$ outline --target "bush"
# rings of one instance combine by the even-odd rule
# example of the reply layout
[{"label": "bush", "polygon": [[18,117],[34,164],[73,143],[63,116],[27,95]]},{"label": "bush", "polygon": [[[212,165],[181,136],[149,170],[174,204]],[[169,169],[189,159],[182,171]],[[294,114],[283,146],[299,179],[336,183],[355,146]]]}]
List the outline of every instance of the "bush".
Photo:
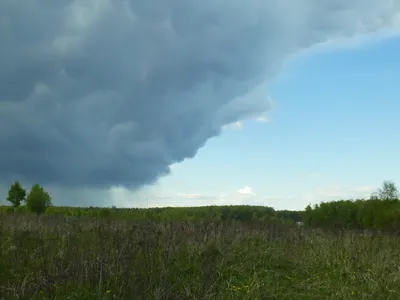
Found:
[{"label": "bush", "polygon": [[109,209],[105,208],[104,208],[100,210],[99,213],[99,217],[103,218],[107,218],[110,217],[111,213]]},{"label": "bush", "polygon": [[29,194],[27,197],[26,202],[27,209],[38,214],[39,214],[43,213],[51,204],[51,197],[40,185],[36,184],[34,185],[33,185]]}]

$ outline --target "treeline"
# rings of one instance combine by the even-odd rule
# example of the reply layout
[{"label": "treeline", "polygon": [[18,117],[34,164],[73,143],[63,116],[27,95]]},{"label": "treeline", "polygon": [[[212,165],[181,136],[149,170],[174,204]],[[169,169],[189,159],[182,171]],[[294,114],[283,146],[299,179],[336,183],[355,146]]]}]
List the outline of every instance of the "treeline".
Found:
[{"label": "treeline", "polygon": [[306,209],[303,217],[305,226],[311,227],[328,228],[336,229],[340,228],[353,229],[371,229],[394,230],[400,230],[400,201],[397,199],[386,200],[373,199],[369,200],[358,200],[354,201],[346,200],[336,201],[315,205],[312,209],[309,205]]},{"label": "treeline", "polygon": [[[92,207],[76,207],[48,206],[44,214],[48,215],[81,216],[121,219],[152,220],[196,221],[226,221],[230,220],[243,221],[274,221],[292,223],[302,220],[302,212],[290,211],[275,211],[273,208],[264,206],[253,206],[241,205],[239,206],[214,206],[192,207],[171,207],[149,208],[118,208],[114,207],[110,208]],[[24,205],[16,209],[12,207],[2,206],[0,210],[4,212],[16,211],[22,213],[30,211]]]},{"label": "treeline", "polygon": [[354,201],[346,200],[335,201],[317,204],[313,207],[307,206],[303,215],[304,225],[308,227],[328,228],[333,229],[341,228],[352,229],[369,229],[392,230],[400,230],[400,202],[398,192],[394,183],[390,181],[385,181],[380,189],[372,195],[369,200],[360,199]]}]

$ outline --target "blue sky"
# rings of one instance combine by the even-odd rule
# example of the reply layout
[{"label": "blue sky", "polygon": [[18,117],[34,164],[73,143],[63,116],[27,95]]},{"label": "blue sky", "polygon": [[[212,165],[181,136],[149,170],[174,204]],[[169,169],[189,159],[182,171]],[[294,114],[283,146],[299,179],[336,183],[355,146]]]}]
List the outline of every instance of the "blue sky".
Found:
[{"label": "blue sky", "polygon": [[[385,180],[400,182],[399,167],[400,140],[398,134],[400,127],[399,111],[400,107],[398,78],[400,78],[400,39],[394,37],[370,42],[365,42],[348,47],[310,51],[296,57],[286,64],[277,76],[264,91],[272,97],[274,104],[268,115],[270,122],[244,121],[240,129],[233,126],[218,137],[211,139],[194,158],[173,166],[171,175],[163,178],[154,186],[143,191],[140,195],[149,195],[151,205],[256,204],[270,205],[278,209],[303,209],[307,204],[343,198],[366,197]],[[172,198],[160,202],[155,195]],[[250,186],[242,195],[238,190]]]}]

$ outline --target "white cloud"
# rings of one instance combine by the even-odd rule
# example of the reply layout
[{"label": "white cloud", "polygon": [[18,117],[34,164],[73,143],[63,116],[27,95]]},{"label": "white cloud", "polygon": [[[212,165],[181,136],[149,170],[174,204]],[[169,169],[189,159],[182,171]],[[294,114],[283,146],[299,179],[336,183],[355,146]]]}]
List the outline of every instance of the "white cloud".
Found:
[{"label": "white cloud", "polygon": [[175,169],[176,169],[176,168],[179,163],[174,163],[170,165],[169,166],[169,170],[171,171]]},{"label": "white cloud", "polygon": [[238,122],[234,122],[223,126],[223,130],[239,130],[243,128],[243,123],[240,121],[236,121]]},{"label": "white cloud", "polygon": [[[244,122],[242,121],[237,121],[223,126],[222,129],[225,130],[242,130],[244,126]],[[253,118],[253,120],[259,123],[269,123],[273,121],[268,117],[269,116],[263,114]]]},{"label": "white cloud", "polygon": [[160,195],[156,193],[147,192],[143,193],[131,191],[123,187],[111,189],[108,194],[108,205],[115,205],[119,207],[154,207],[177,206],[181,207],[217,205],[240,205],[244,204],[253,205],[270,205],[265,197],[259,199],[254,196],[256,196],[251,187],[247,186],[235,193],[231,193],[223,192],[214,194],[207,194],[199,192],[179,192],[172,195]]},{"label": "white cloud", "polygon": [[242,188],[237,191],[240,194],[250,196],[256,196],[256,195],[253,190],[252,187],[248,186],[246,186]]},{"label": "white cloud", "polygon": [[203,195],[199,193],[182,193],[180,192],[176,194],[177,197],[191,199],[195,198],[199,198],[203,197]]},{"label": "white cloud", "polygon": [[257,117],[254,119],[258,122],[263,123],[267,123],[271,122],[271,120],[268,116],[264,115]]}]

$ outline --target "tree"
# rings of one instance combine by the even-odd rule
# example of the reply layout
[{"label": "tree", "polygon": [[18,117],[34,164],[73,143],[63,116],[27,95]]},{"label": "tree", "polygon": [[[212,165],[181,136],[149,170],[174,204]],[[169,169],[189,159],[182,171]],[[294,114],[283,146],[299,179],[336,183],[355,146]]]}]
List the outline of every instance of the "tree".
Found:
[{"label": "tree", "polygon": [[38,214],[44,213],[46,209],[50,206],[51,206],[51,198],[49,194],[39,185],[35,183],[32,187],[30,192],[26,200],[26,205],[29,210]]},{"label": "tree", "polygon": [[377,192],[374,193],[371,198],[377,200],[375,199],[384,200],[391,200],[398,199],[398,191],[396,186],[394,182],[392,181],[384,181],[382,187],[383,188],[378,189]]},{"label": "tree", "polygon": [[7,202],[8,201],[12,203],[13,207],[17,207],[25,200],[26,192],[19,182],[20,181],[15,181],[11,186],[8,192]]}]

